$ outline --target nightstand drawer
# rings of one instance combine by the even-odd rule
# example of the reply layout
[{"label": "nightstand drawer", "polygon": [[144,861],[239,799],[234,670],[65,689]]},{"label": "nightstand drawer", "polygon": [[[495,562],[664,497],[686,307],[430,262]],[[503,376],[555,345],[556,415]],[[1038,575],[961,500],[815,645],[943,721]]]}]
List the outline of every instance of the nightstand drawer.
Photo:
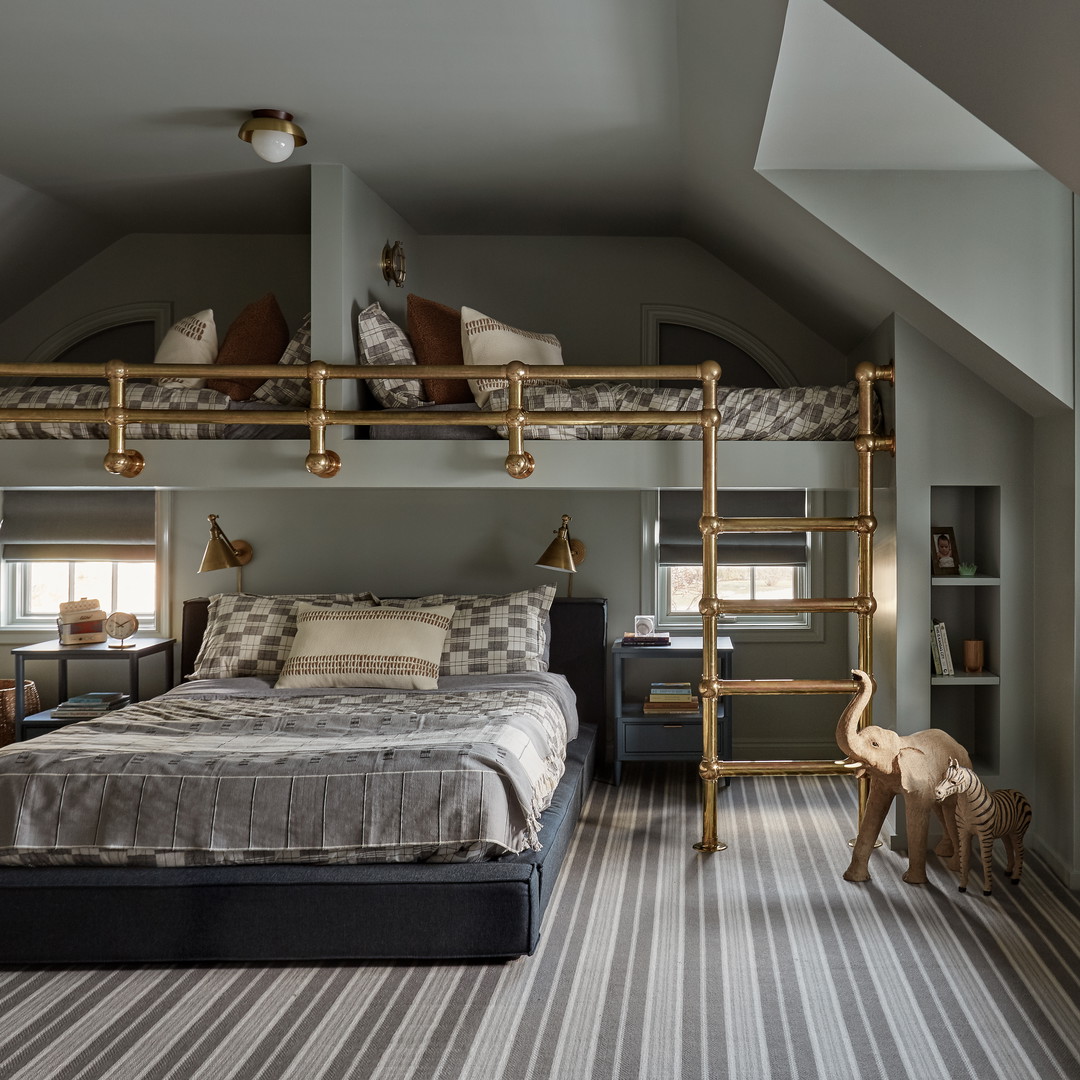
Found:
[{"label": "nightstand drawer", "polygon": [[688,717],[685,721],[676,719],[625,723],[625,751],[631,754],[702,753],[702,722]]}]

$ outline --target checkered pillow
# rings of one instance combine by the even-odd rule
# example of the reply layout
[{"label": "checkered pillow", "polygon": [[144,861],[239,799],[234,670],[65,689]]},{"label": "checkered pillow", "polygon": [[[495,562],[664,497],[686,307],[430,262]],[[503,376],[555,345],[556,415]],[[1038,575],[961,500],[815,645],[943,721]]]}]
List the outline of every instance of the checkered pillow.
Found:
[{"label": "checkered pillow", "polygon": [[354,594],[307,594],[262,596],[246,594],[218,594],[210,598],[207,628],[190,679],[260,676],[275,677],[279,675],[296,633],[296,608],[300,602],[319,607],[370,606],[377,601],[370,593]]},{"label": "checkered pillow", "polygon": [[[310,404],[310,388],[306,379],[289,379],[271,378],[260,384],[251,394],[251,399],[284,406],[304,408]],[[278,363],[282,365],[300,365],[309,363],[311,359],[310,344],[310,312],[301,322]]]},{"label": "checkered pillow", "polygon": [[[396,365],[416,367],[417,363],[409,338],[386,314],[376,301],[358,315],[358,333],[361,350],[360,363],[371,366]],[[403,377],[399,379],[374,379],[366,380],[378,402],[385,408],[415,409],[431,403],[424,400],[423,388],[420,379]]]},{"label": "checkered pillow", "polygon": [[440,662],[439,675],[498,674],[547,670],[545,623],[557,589],[553,584],[505,595],[461,595],[439,594],[418,598],[385,600],[381,603],[392,606],[427,607],[443,604],[455,604],[455,610]]}]

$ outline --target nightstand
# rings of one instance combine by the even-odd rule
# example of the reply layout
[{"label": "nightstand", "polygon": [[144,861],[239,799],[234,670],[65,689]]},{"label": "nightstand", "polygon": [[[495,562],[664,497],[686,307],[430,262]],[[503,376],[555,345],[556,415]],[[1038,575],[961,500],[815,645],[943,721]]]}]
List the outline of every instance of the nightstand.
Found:
[{"label": "nightstand", "polygon": [[58,662],[57,680],[59,700],[64,701],[68,696],[68,677],[67,666],[70,661],[127,660],[128,691],[132,704],[140,699],[140,663],[143,658],[160,652],[164,655],[166,688],[172,688],[174,680],[174,638],[167,639],[142,637],[135,640],[129,647],[122,649],[109,647],[108,643],[60,646],[53,640],[11,649],[14,658],[15,694],[14,739],[19,742],[24,736],[24,727],[29,733],[38,734],[64,726],[64,722],[54,720],[49,709],[24,718],[24,666],[27,660],[37,661],[48,660]]},{"label": "nightstand", "polygon": [[[692,683],[695,688],[700,680],[703,643],[701,637],[672,637],[670,646],[623,646],[620,640],[612,645],[613,669],[613,698],[616,745],[613,778],[615,784],[620,783],[622,762],[631,761],[685,760],[699,762],[702,757],[702,721],[700,715],[670,716],[646,715],[642,705],[644,694],[627,694],[628,676],[627,665],[641,665],[648,682],[670,680],[672,661],[695,660],[699,662]],[[718,754],[723,760],[732,758],[731,699],[729,694],[718,701]],[[717,642],[717,668],[720,679],[731,679],[733,646],[729,637],[718,637]]]}]

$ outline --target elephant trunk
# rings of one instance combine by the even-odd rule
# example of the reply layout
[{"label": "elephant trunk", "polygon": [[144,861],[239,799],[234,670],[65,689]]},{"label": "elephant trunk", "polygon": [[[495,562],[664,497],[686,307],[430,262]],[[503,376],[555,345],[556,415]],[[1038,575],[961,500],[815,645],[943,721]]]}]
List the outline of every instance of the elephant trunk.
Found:
[{"label": "elephant trunk", "polygon": [[836,730],[836,742],[843,752],[850,757],[862,757],[853,751],[853,743],[856,742],[860,719],[873,693],[874,681],[868,673],[856,669],[851,672],[858,685],[856,692],[843,711],[839,719]]}]

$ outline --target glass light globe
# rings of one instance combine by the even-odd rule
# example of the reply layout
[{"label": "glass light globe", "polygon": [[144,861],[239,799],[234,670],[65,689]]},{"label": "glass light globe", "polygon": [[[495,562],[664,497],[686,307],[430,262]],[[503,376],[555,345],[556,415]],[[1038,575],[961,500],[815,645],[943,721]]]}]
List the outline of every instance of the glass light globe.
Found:
[{"label": "glass light globe", "polygon": [[268,162],[275,163],[287,160],[293,152],[295,145],[294,137],[288,133],[275,130],[261,129],[253,132],[251,138],[251,147],[259,157]]}]

